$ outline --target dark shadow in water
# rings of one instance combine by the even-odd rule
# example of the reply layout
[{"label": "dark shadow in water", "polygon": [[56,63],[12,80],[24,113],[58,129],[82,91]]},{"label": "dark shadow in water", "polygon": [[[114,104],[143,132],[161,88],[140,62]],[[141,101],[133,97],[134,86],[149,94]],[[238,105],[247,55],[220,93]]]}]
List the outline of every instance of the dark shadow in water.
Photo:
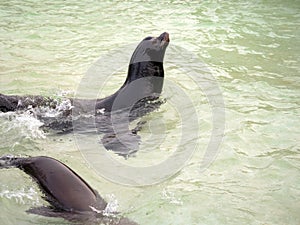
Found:
[{"label": "dark shadow in water", "polygon": [[44,206],[40,207],[32,208],[26,211],[27,213],[39,215],[47,217],[52,217],[56,218],[59,217],[71,222],[74,224],[95,225],[95,224],[112,225],[137,225],[137,223],[128,219],[128,218],[123,217],[116,215],[118,214],[113,215],[113,214],[104,216],[102,213],[93,212],[77,213],[67,212],[59,210],[56,209],[50,206],[49,207]]}]

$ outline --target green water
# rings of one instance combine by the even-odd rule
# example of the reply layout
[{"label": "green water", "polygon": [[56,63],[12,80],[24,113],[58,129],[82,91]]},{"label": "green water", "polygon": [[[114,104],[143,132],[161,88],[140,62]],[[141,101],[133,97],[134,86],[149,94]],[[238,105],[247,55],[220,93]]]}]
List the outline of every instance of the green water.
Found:
[{"label": "green water", "polygon": [[[64,93],[75,93],[82,78],[90,66],[100,57],[125,45],[137,43],[144,37],[169,31],[171,42],[166,54],[165,71],[166,79],[177,83],[193,102],[199,117],[199,128],[190,133],[199,131],[198,149],[180,172],[162,183],[144,187],[125,186],[111,182],[98,175],[83,158],[72,134],[61,136],[44,133],[38,129],[39,122],[26,115],[0,115],[0,154],[45,155],[55,157],[66,163],[76,171],[104,196],[108,201],[117,200],[119,205],[118,210],[131,219],[141,224],[300,224],[300,218],[300,153],[300,119],[300,68],[299,64],[300,40],[300,1],[150,1],[38,1],[0,1],[0,92],[7,94],[40,94],[54,96]],[[1,224],[70,224],[62,219],[37,216],[25,213],[28,208],[47,204],[40,197],[39,190],[25,174],[15,169],[0,170],[0,216]],[[224,137],[216,159],[205,171],[198,170],[211,133],[212,122],[210,106],[204,94],[193,84],[191,76],[173,63],[173,57],[200,74],[199,65],[190,62],[189,58],[182,57],[176,50],[181,48],[198,56],[200,61],[206,64],[215,78],[223,94],[226,116]],[[180,115],[184,110],[167,103],[161,109],[145,118],[152,127],[141,131],[142,140],[147,140],[163,120],[165,129],[164,143],[158,148],[147,151],[141,146],[141,152],[134,158],[128,160],[118,159],[124,163],[140,165],[152,165],[170,155],[178,142]],[[112,71],[112,80],[104,91],[111,94],[125,78],[126,65],[119,71]],[[124,60],[129,61],[131,51]]]}]

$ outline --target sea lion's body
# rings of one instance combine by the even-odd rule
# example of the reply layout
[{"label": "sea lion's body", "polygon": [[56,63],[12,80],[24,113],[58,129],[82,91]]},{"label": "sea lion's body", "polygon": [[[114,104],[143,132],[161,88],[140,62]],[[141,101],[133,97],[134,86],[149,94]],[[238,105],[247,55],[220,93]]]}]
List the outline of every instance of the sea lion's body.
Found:
[{"label": "sea lion's body", "polygon": [[[137,129],[132,130],[126,129],[122,131],[118,130],[119,135],[123,135],[131,144],[124,144],[115,136],[115,130],[111,121],[112,112],[125,112],[119,117],[123,118],[119,122],[130,122],[147,114],[159,108],[164,101],[159,98],[163,88],[164,76],[163,60],[169,41],[169,34],[165,32],[158,37],[148,37],[142,40],[136,48],[132,55],[129,65],[126,79],[122,86],[113,94],[103,99],[80,99],[72,98],[64,100],[62,103],[52,98],[37,96],[19,96],[13,95],[11,96],[0,94],[0,111],[7,112],[7,111],[28,110],[40,120],[44,123],[42,127],[45,131],[54,130],[60,133],[66,133],[71,132],[76,129],[81,132],[88,132],[90,123],[88,120],[93,117],[92,129],[96,126],[99,132],[105,133],[101,140],[106,149],[115,151],[118,154],[126,157],[138,150],[139,142],[140,138],[136,134]],[[51,111],[55,110],[55,117],[46,110],[45,106],[50,108]]]},{"label": "sea lion's body", "polygon": [[50,217],[61,217],[71,221],[82,222],[89,224],[98,224],[96,223],[111,225],[137,225],[136,223],[126,218],[110,217],[105,216],[104,210],[106,209],[107,205],[106,201],[85,181],[75,172],[63,163],[53,158],[44,156],[32,157],[25,157],[4,156],[0,158],[0,169],[7,168],[11,168],[15,167],[20,169],[33,178],[37,183],[44,194],[44,198],[51,204],[51,207],[44,207],[30,208],[27,212]]},{"label": "sea lion's body", "polygon": [[[163,64],[163,60],[169,41],[169,34],[165,32],[158,37],[149,37],[144,39],[136,48],[131,58],[126,79],[123,85],[113,94],[103,99],[89,100],[69,99],[71,104],[76,103],[84,105],[91,103],[89,102],[95,103],[95,110],[102,110],[105,112],[112,112],[114,101],[117,96],[133,82],[139,79],[150,77],[160,77],[160,80],[156,79],[153,83],[150,79],[149,86],[144,87],[145,93],[142,93],[148,96],[158,96],[162,90],[164,74]],[[5,112],[27,109],[29,106],[33,108],[43,106],[55,107],[58,103],[55,99],[41,96],[26,96],[8,95],[0,94],[0,111]],[[135,91],[133,88],[130,92],[134,95]],[[68,112],[63,115],[69,115],[72,113]],[[142,99],[138,95],[136,99]]]},{"label": "sea lion's body", "polygon": [[45,194],[46,196],[46,200],[59,209],[67,211],[76,212],[92,211],[92,207],[98,210],[104,210],[107,204],[82,178],[66,165],[50,157],[40,156],[41,157],[18,158],[12,159],[12,162],[15,166],[31,176],[39,185]]}]

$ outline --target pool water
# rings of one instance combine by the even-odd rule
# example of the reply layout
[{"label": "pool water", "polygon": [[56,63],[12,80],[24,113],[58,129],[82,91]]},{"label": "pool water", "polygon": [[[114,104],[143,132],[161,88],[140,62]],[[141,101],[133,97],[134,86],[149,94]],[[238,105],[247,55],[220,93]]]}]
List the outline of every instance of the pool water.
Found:
[{"label": "pool water", "polygon": [[[13,0],[0,2],[0,93],[21,95],[36,94],[58,98],[76,95],[82,81],[95,67],[97,60],[112,57],[111,52],[128,49],[118,60],[122,60],[122,66],[116,70],[111,64],[97,68],[95,75],[101,78],[101,70],[110,74],[100,87],[90,87],[91,91],[103,97],[117,90],[125,79],[127,66],[135,46],[146,36],[157,36],[165,31],[169,32],[171,41],[165,55],[165,88],[162,96],[167,102],[158,110],[140,119],[147,122],[139,134],[142,140],[138,154],[126,160],[110,152],[110,157],[127,166],[145,167],[163,163],[175,153],[179,146],[186,152],[194,148],[190,157],[180,165],[180,170],[161,178],[162,171],[152,175],[152,185],[144,185],[148,180],[135,187],[130,181],[123,183],[115,170],[114,179],[107,179],[106,175],[100,173],[82,153],[78,139],[73,134],[59,135],[55,133],[46,133],[40,129],[41,122],[26,113],[0,113],[0,154],[29,155],[47,155],[61,160],[78,173],[123,215],[140,224],[296,224],[300,224],[300,194],[300,65],[300,5],[298,1],[186,1],[55,1]],[[0,216],[1,224],[72,224],[60,218],[49,218],[26,213],[30,207],[46,205],[36,184],[24,173],[16,169],[0,170]],[[203,169],[201,164],[211,137],[214,133],[213,110],[219,107],[225,110],[225,122],[220,124],[222,140],[210,163]],[[209,97],[218,94],[199,87],[198,78],[206,79],[206,75],[213,80],[223,99],[224,107],[216,102],[210,102]],[[175,99],[178,93],[176,87],[185,94],[186,102]],[[182,124],[191,117],[195,123],[184,130]],[[89,143],[86,148],[94,148],[96,143]],[[101,140],[97,133],[93,140]]]}]

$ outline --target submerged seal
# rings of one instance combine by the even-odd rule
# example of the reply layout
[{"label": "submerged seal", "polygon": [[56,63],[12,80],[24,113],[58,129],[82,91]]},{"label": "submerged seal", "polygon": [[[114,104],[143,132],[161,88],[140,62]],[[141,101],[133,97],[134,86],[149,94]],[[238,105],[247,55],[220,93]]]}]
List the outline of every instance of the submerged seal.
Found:
[{"label": "submerged seal", "polygon": [[[103,213],[108,203],[85,181],[75,172],[70,168],[61,162],[53,158],[44,156],[23,158],[22,157],[4,156],[0,158],[0,169],[5,168],[10,168],[15,167],[20,169],[32,177],[38,184],[40,188],[45,195],[45,199],[55,208],[53,209],[45,207],[40,210],[32,209],[28,212],[37,213],[46,216],[59,216],[64,218],[73,220],[88,219],[90,220],[93,214],[98,214],[98,216],[102,217],[102,223],[104,217]],[[125,218],[120,218],[117,220],[110,220],[109,224],[137,224]]]},{"label": "submerged seal", "polygon": [[78,212],[91,211],[92,207],[98,210],[104,210],[107,204],[94,189],[91,188],[82,178],[66,165],[53,158],[43,156],[39,157],[35,157],[21,158],[9,156],[0,157],[0,168],[6,168],[15,167],[20,169],[31,176],[35,180],[46,195],[46,200],[57,209],[73,212]]}]

